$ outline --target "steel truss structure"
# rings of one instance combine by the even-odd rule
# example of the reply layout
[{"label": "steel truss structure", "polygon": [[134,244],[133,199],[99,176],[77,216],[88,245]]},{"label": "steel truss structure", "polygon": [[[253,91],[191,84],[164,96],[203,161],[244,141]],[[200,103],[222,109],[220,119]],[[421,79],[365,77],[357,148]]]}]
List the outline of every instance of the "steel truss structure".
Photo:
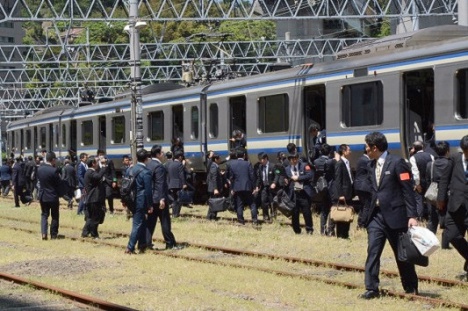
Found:
[{"label": "steel truss structure", "polygon": [[[80,94],[85,86],[91,89],[100,97],[112,97],[128,88],[130,77],[129,58],[130,50],[129,44],[108,44],[102,45],[74,44],[59,29],[58,25],[72,29],[83,22],[96,21],[119,25],[128,21],[128,0],[64,0],[62,6],[53,5],[53,0],[0,0],[0,22],[49,22],[59,41],[55,44],[41,43],[34,45],[18,45],[0,44],[0,62],[9,64],[8,68],[0,66],[0,109],[21,115],[62,103],[77,105],[80,99]],[[265,72],[279,60],[289,62],[314,59],[314,61],[332,56],[343,47],[365,40],[359,31],[350,31],[344,39],[337,36],[319,36],[315,38],[266,41],[235,42],[226,40],[201,40],[197,42],[165,43],[157,42],[141,42],[142,80],[144,84],[165,81],[181,81],[184,68],[189,62],[196,63],[194,76],[202,81],[207,79],[228,78]],[[332,19],[347,20],[408,19],[427,16],[457,16],[458,0],[261,0],[247,1],[233,0],[221,2],[214,0],[173,0],[155,1],[145,0],[139,2],[139,20],[149,22],[171,22],[185,20],[204,22],[232,20],[271,20],[279,23],[286,20],[319,20]]]}]

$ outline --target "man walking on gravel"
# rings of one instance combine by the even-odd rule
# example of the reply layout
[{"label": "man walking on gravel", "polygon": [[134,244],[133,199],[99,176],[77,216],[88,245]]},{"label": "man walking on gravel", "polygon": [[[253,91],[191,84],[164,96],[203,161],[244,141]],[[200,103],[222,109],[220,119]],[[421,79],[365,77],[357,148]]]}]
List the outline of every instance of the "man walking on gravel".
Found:
[{"label": "man walking on gravel", "polygon": [[371,192],[372,198],[364,225],[367,229],[368,239],[367,258],[365,268],[365,280],[366,292],[360,296],[364,299],[371,299],[379,297],[379,280],[380,258],[387,239],[394,253],[402,284],[406,293],[418,295],[418,281],[414,264],[398,260],[397,247],[400,234],[407,231],[409,227],[418,225],[417,219],[418,215],[411,177],[411,170],[409,166],[401,157],[391,154],[387,151],[388,145],[386,137],[381,132],[373,132],[365,136],[366,150],[371,161],[368,167],[368,182],[371,186]]},{"label": "man walking on gravel", "polygon": [[55,167],[57,158],[54,152],[48,152],[46,155],[46,162],[39,166],[36,174],[41,186],[38,196],[41,208],[41,226],[42,240],[47,240],[48,224],[48,218],[50,214],[52,218],[50,228],[50,233],[51,239],[55,239],[58,237],[59,221],[59,191],[62,182],[60,178],[59,170]]},{"label": "man walking on gravel", "polygon": [[137,163],[134,167],[130,168],[132,176],[134,176],[134,187],[136,187],[136,205],[133,217],[132,229],[125,254],[135,254],[135,248],[138,241],[139,252],[144,252],[146,248],[147,213],[153,213],[152,186],[152,175],[150,170],[146,166],[147,161],[148,163],[149,154],[145,149],[137,150]]}]

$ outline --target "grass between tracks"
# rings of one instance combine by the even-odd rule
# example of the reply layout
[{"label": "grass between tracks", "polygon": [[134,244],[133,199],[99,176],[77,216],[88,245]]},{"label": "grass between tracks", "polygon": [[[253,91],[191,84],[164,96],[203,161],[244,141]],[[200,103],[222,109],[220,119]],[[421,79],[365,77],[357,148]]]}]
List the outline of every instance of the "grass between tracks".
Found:
[{"label": "grass between tracks", "polygon": [[[104,241],[119,244],[122,248],[115,248],[66,239],[51,241],[40,241],[40,206],[35,202],[28,207],[14,208],[11,199],[0,199],[0,215],[30,220],[31,225],[0,219],[0,244],[3,254],[0,258],[0,271],[29,278],[140,310],[365,310],[438,310],[424,304],[400,300],[387,297],[371,301],[364,301],[356,297],[363,292],[363,274],[343,272],[258,258],[243,258],[210,252],[191,247],[175,252],[179,254],[218,261],[299,273],[362,285],[361,289],[348,289],[311,280],[280,276],[250,269],[196,262],[150,254],[130,256],[123,254],[128,238],[111,236],[108,232],[130,233],[131,224],[123,215],[107,216],[104,224],[99,227]],[[190,218],[173,219],[173,230],[178,242],[198,243],[253,251],[363,266],[366,258],[367,236],[365,231],[356,231],[353,223],[350,241],[318,236],[319,220],[315,216],[314,223],[316,230],[314,236],[295,235],[290,227],[275,223],[262,225],[258,231],[249,225],[240,228],[227,221],[212,222]],[[430,267],[417,269],[419,274],[451,279],[462,270],[463,261],[455,250],[440,250],[430,257]],[[419,288],[422,295],[466,303],[466,288],[442,288],[433,284],[422,283]],[[84,224],[82,216],[76,215],[76,211],[61,210],[60,222],[61,226],[60,233],[67,237],[78,237]],[[396,271],[396,265],[388,244],[382,256],[382,269]],[[398,279],[382,278],[381,284],[384,288],[401,291],[401,286]],[[205,215],[206,206],[196,206],[192,209],[182,208],[182,214]],[[35,230],[35,234],[9,229],[14,226]],[[161,238],[159,223],[154,237]],[[218,216],[233,217],[227,211]],[[156,247],[163,247],[163,242],[156,242]],[[250,213],[247,209],[245,214],[247,219]],[[284,222],[288,222],[287,218],[279,218]]]}]

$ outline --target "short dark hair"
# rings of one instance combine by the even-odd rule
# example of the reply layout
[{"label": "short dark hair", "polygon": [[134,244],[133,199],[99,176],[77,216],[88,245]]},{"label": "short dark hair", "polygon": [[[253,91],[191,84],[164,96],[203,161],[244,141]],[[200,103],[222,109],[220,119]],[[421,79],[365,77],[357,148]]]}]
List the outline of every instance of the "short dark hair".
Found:
[{"label": "short dark hair", "polygon": [[93,156],[89,157],[86,163],[86,165],[90,168],[92,167],[95,162],[96,162],[97,158]]},{"label": "short dark hair", "polygon": [[338,149],[338,153],[339,155],[343,155],[345,151],[346,152],[348,148],[348,145],[346,144],[341,144]]},{"label": "short dark hair", "polygon": [[165,155],[167,159],[172,159],[173,157],[173,153],[171,151],[167,151]]},{"label": "short dark hair", "polygon": [[268,154],[264,152],[260,152],[259,154],[258,152],[258,160],[265,159],[269,159]]},{"label": "short dark hair", "polygon": [[366,143],[369,147],[376,146],[379,151],[383,152],[387,150],[388,148],[388,143],[386,138],[384,134],[380,132],[372,132],[368,134],[367,134],[365,138]]},{"label": "short dark hair", "polygon": [[331,147],[330,145],[325,143],[320,146],[320,153],[323,155],[329,156],[327,155],[329,155],[331,151]]},{"label": "short dark hair", "polygon": [[130,156],[128,155],[123,155],[122,157],[123,161],[125,159],[130,159]]},{"label": "short dark hair", "polygon": [[423,142],[422,142],[418,140],[419,141],[415,141],[412,146],[414,146],[412,147],[416,150],[414,151],[418,151],[423,150],[424,146]]},{"label": "short dark hair", "polygon": [[136,152],[137,161],[140,162],[144,162],[148,159],[149,155],[148,151],[145,149],[141,149]]},{"label": "short dark hair", "polygon": [[243,158],[246,152],[245,149],[240,147],[241,148],[236,148],[236,152],[237,158]]},{"label": "short dark hair", "polygon": [[176,151],[174,154],[174,158],[177,159],[181,157],[184,157],[184,153],[181,151]]},{"label": "short dark hair", "polygon": [[53,152],[48,152],[46,155],[46,161],[50,163],[52,160],[57,159],[56,156],[57,155]]},{"label": "short dark hair", "polygon": [[80,159],[80,160],[87,156],[87,154],[85,153],[80,153],[79,157]]},{"label": "short dark hair", "polygon": [[460,147],[463,151],[468,150],[468,135],[465,135],[460,141]]},{"label": "short dark hair", "polygon": [[440,141],[435,145],[434,149],[437,155],[441,157],[445,156],[447,153],[450,147],[449,143],[446,141]]},{"label": "short dark hair", "polygon": [[97,151],[97,155],[102,154],[106,155],[104,154],[106,154],[105,150],[102,149],[98,149]]},{"label": "short dark hair", "polygon": [[290,143],[286,146],[288,153],[295,153],[297,148],[296,145],[297,144],[292,143]]},{"label": "short dark hair", "polygon": [[151,156],[156,156],[156,155],[161,153],[162,149],[162,146],[160,145],[154,145],[151,149]]}]

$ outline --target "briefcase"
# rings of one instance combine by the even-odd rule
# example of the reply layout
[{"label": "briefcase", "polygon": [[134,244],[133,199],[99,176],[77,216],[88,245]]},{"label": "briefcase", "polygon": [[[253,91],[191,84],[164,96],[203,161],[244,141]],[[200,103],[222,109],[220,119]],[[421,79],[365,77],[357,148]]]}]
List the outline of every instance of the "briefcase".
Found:
[{"label": "briefcase", "polygon": [[411,239],[411,234],[406,232],[400,234],[398,242],[397,252],[398,260],[401,261],[406,262],[425,267],[429,266],[429,258],[421,254]]},{"label": "briefcase", "polygon": [[181,204],[192,204],[193,202],[194,191],[188,190],[180,190],[178,193],[178,202]]},{"label": "briefcase", "polygon": [[330,218],[335,222],[346,222],[348,223],[353,222],[354,218],[354,210],[352,206],[338,204],[331,207],[330,214]]},{"label": "briefcase", "polygon": [[226,198],[222,197],[212,197],[208,199],[209,210],[212,212],[219,212],[226,211],[229,203]]},{"label": "briefcase", "polygon": [[283,190],[279,190],[276,196],[274,197],[273,202],[273,206],[278,210],[284,215],[287,217],[291,217],[293,210],[295,207],[295,201],[290,198],[287,193]]}]

